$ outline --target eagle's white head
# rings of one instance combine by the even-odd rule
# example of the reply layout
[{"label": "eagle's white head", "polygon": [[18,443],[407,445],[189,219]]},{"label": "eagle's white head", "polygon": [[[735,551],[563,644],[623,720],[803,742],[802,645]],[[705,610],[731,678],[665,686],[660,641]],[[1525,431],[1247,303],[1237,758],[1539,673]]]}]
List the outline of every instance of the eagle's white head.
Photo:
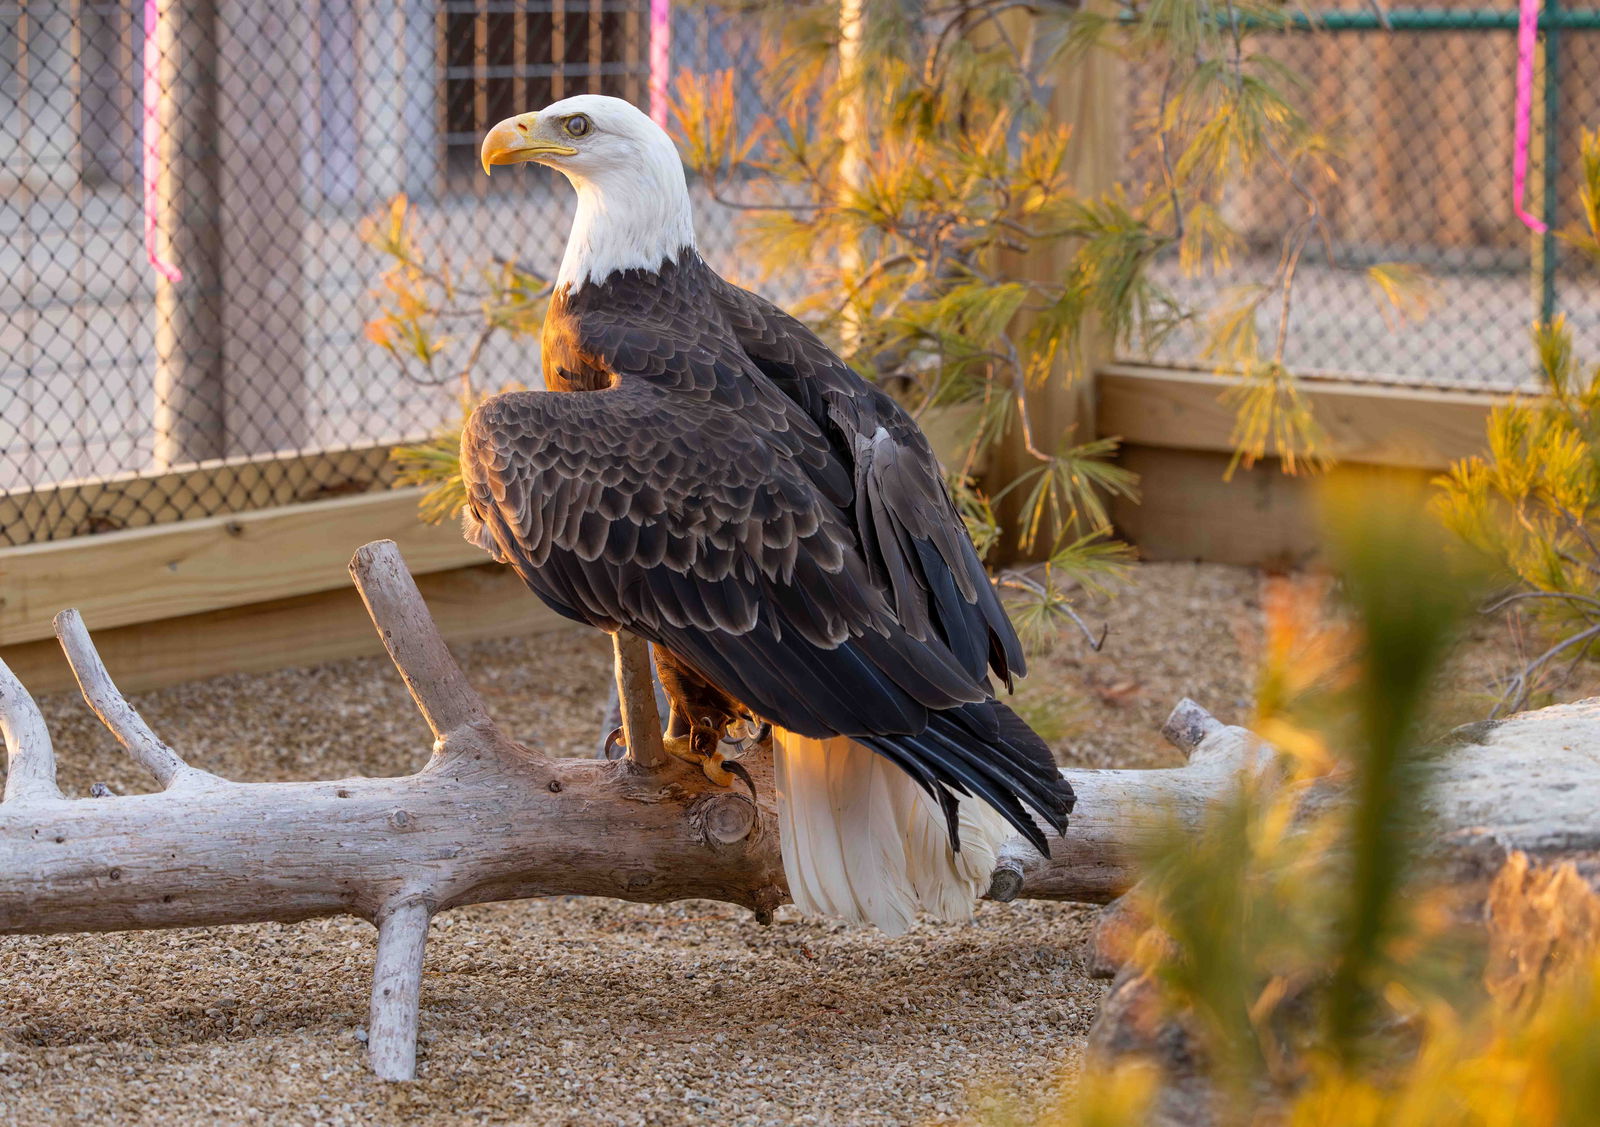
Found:
[{"label": "eagle's white head", "polygon": [[586,94],[561,100],[539,111],[510,118],[494,126],[484,138],[480,156],[486,173],[495,165],[535,161],[561,171],[576,188],[579,203],[556,284],[576,289],[589,281],[600,282],[615,271],[632,268],[654,270],[694,244],[693,219],[682,162],[670,137],[636,106],[615,97]]}]

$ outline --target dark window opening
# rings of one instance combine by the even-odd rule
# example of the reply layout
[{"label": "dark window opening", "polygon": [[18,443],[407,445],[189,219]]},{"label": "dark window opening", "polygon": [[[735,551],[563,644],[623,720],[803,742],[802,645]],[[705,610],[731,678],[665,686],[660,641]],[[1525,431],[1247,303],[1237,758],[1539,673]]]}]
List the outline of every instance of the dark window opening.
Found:
[{"label": "dark window opening", "polygon": [[602,93],[644,104],[648,88],[648,0],[446,0],[441,9],[441,86],[448,174],[452,187],[465,187],[478,170],[477,155],[483,134],[498,120],[580,93]]}]

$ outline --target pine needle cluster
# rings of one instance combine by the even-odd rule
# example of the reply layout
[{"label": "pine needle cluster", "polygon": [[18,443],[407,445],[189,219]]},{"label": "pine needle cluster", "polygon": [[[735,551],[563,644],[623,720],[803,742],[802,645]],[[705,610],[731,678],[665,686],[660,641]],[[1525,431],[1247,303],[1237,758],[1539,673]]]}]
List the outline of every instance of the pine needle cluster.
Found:
[{"label": "pine needle cluster", "polygon": [[[1535,325],[1534,338],[1545,389],[1538,396],[1522,397],[1492,412],[1487,427],[1487,453],[1461,461],[1441,479],[1437,508],[1451,528],[1495,564],[1510,590],[1489,604],[1489,611],[1516,606],[1529,611],[1545,638],[1507,679],[1496,711],[1516,711],[1556,690],[1579,663],[1592,658],[1600,644],[1600,361],[1585,363],[1576,358],[1565,319]],[[1600,266],[1600,130],[1582,136],[1582,221],[1563,234],[1570,245]]]}]

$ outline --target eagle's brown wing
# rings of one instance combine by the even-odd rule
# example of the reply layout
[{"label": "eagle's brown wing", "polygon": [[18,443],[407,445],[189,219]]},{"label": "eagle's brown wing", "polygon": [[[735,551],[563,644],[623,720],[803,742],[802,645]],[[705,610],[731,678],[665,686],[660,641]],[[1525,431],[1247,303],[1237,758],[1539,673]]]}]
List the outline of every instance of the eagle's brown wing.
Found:
[{"label": "eagle's brown wing", "polygon": [[717,278],[715,297],[739,343],[752,362],[812,419],[853,469],[856,483],[858,536],[871,570],[889,589],[897,615],[915,637],[926,638],[930,629],[956,648],[965,666],[980,678],[988,666],[1008,685],[1027,671],[1021,644],[990,582],[946,486],[938,462],[920,428],[898,402],[854,371],[806,326],[761,297]]}]

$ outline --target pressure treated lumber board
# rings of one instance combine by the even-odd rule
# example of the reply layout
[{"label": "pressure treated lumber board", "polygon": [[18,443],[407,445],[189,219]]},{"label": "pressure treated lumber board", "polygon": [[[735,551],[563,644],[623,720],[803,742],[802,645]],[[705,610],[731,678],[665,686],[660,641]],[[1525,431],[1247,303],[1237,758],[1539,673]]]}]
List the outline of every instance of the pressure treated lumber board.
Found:
[{"label": "pressure treated lumber board", "polygon": [[0,550],[0,647],[50,636],[52,616],[65,606],[76,606],[93,631],[339,588],[349,584],[346,567],[354,551],[369,540],[395,539],[416,575],[483,562],[485,554],[464,542],[456,525],[427,526],[416,517],[420,490],[404,489],[149,527]]},{"label": "pressure treated lumber board", "polygon": [[[1300,385],[1326,438],[1324,452],[1337,461],[1438,471],[1484,448],[1485,424],[1490,410],[1508,400],[1506,395],[1424,388],[1401,388],[1303,378]],[[1237,381],[1203,372],[1115,364],[1100,371],[1096,380],[1096,434],[1143,446],[1232,453],[1235,411],[1222,394]]]},{"label": "pressure treated lumber board", "polygon": [[[104,630],[89,621],[96,645],[121,688],[132,693],[225,674],[248,673],[384,653],[379,638],[342,565],[336,575],[344,584],[335,589]],[[548,610],[509,570],[492,563],[418,575],[417,583],[446,640],[454,643],[563,629],[583,629]],[[34,694],[70,690],[76,686],[58,645],[53,638],[0,647],[0,657]]]}]

